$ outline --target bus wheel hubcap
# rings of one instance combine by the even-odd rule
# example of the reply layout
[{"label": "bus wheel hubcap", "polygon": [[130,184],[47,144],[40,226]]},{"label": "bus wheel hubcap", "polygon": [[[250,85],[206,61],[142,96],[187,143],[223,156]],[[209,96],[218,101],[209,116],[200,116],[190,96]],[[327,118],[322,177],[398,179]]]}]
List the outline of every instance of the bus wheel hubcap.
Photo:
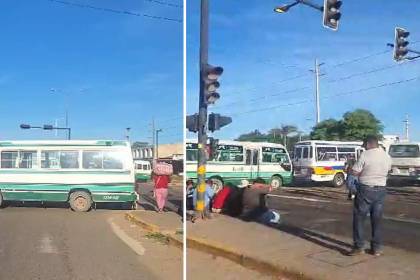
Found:
[{"label": "bus wheel hubcap", "polygon": [[85,198],[81,197],[77,197],[75,201],[75,206],[76,204],[77,208],[81,209],[85,208],[87,203]]}]

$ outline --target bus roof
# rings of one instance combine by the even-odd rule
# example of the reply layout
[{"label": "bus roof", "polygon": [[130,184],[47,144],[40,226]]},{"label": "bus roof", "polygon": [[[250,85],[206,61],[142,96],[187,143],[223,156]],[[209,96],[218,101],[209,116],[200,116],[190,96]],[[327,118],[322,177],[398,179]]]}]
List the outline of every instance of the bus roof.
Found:
[{"label": "bus roof", "polygon": [[401,142],[397,143],[393,143],[389,145],[391,146],[395,146],[400,145],[400,146],[411,145],[418,145],[419,147],[420,143],[420,142]]},{"label": "bus roof", "polygon": [[358,145],[358,146],[362,145],[363,142],[361,141],[333,141],[315,140],[309,140],[305,141],[298,142],[294,145],[310,145],[314,144],[325,145]]},{"label": "bus roof", "polygon": [[0,147],[14,147],[37,146],[130,146],[129,142],[125,141],[105,140],[15,140],[17,141],[11,140],[13,141],[0,141]]},{"label": "bus roof", "polygon": [[[285,148],[284,145],[278,143],[264,142],[258,142],[244,141],[226,140],[220,139],[219,142],[219,144],[230,145],[235,145],[254,146],[261,146]],[[186,143],[192,143],[194,144],[198,142],[197,139],[188,139],[187,138]]]}]

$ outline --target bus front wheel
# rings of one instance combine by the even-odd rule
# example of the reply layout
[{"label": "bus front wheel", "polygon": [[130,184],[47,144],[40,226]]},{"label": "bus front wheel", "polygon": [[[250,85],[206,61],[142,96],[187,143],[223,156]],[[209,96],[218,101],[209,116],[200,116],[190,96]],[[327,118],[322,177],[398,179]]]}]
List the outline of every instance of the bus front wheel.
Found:
[{"label": "bus front wheel", "polygon": [[345,178],[343,173],[337,173],[334,177],[332,182],[333,186],[334,187],[339,188],[337,187],[342,187],[345,183]]},{"label": "bus front wheel", "polygon": [[86,212],[90,210],[92,206],[92,199],[89,193],[82,191],[76,191],[70,194],[69,203],[72,210],[76,212]]},{"label": "bus front wheel", "polygon": [[279,188],[283,186],[283,181],[281,177],[277,176],[273,176],[271,179],[270,186],[274,189],[275,189]]}]

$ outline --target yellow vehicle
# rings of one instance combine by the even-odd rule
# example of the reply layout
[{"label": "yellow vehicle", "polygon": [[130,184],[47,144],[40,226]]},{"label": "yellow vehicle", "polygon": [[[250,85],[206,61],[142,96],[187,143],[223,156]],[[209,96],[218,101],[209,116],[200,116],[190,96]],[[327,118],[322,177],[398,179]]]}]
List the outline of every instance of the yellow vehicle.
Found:
[{"label": "yellow vehicle", "polygon": [[295,145],[293,158],[294,180],[297,182],[326,182],[331,183],[335,187],[340,187],[345,184],[346,174],[344,170],[346,162],[350,159],[357,159],[360,154],[363,150],[361,146],[362,142],[348,142],[332,141],[313,140],[300,142]]}]

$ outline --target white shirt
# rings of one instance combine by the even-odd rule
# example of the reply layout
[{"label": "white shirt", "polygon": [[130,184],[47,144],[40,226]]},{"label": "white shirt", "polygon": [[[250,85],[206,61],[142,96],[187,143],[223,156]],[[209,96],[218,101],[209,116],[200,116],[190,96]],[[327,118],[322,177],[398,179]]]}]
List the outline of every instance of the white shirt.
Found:
[{"label": "white shirt", "polygon": [[391,159],[389,155],[380,147],[376,148],[370,149],[363,152],[360,157],[352,168],[354,172],[360,173],[359,178],[359,182],[364,185],[371,186],[386,186],[387,177],[388,173],[391,169]]}]

